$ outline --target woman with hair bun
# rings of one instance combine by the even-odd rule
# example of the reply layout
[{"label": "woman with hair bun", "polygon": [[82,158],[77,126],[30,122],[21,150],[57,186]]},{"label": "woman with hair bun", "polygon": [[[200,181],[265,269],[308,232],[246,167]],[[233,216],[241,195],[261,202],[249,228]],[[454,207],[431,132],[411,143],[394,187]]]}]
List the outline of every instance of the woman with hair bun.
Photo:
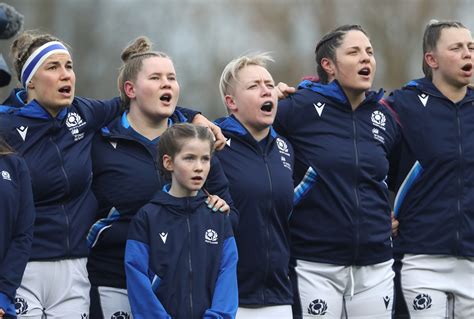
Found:
[{"label": "woman with hair bun", "polygon": [[[92,248],[88,263],[89,276],[92,284],[91,297],[91,318],[109,318],[114,314],[130,314],[124,266],[124,255],[128,229],[132,218],[142,206],[152,199],[153,195],[169,182],[164,176],[160,175],[156,148],[161,135],[166,129],[176,123],[187,122],[186,115],[176,109],[180,90],[173,62],[169,56],[162,52],[152,51],[152,45],[147,37],[139,37],[123,50],[122,57],[123,62],[118,79],[118,87],[125,111],[102,129],[94,138],[92,149],[93,169],[94,176],[93,189],[99,203],[98,220],[91,229],[88,238]],[[210,193],[217,195],[231,203],[226,179],[217,159],[213,157],[209,176],[204,188]],[[209,207],[215,211],[227,205],[215,195],[209,199]],[[233,211],[230,218],[236,222],[237,213]]]}]

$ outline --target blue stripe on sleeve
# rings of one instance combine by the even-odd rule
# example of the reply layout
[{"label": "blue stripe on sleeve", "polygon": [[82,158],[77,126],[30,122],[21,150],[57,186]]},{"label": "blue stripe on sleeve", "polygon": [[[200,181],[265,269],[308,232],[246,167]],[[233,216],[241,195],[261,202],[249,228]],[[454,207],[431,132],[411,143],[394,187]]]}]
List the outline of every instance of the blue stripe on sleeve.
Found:
[{"label": "blue stripe on sleeve", "polygon": [[134,317],[135,318],[171,318],[155,294],[152,289],[152,283],[148,276],[149,254],[149,246],[146,244],[139,241],[131,240],[127,240],[125,254],[125,265],[128,296]]},{"label": "blue stripe on sleeve", "polygon": [[87,236],[87,242],[90,248],[94,247],[96,244],[102,232],[106,229],[112,226],[113,222],[114,222],[119,219],[120,215],[120,213],[113,207],[109,212],[108,216],[99,220],[95,223],[91,227]]},{"label": "blue stripe on sleeve", "polygon": [[294,198],[293,203],[295,207],[312,187],[315,184],[318,173],[311,167],[309,167],[305,175],[299,184],[295,187],[294,192]]},{"label": "blue stripe on sleeve", "polygon": [[223,248],[223,252],[220,264],[220,271],[216,283],[212,300],[211,308],[205,311],[203,318],[207,319],[214,318],[235,318],[238,306],[237,268],[238,255],[236,243],[234,237],[230,237],[224,241]]},{"label": "blue stripe on sleeve", "polygon": [[403,202],[405,197],[409,190],[415,182],[419,177],[423,171],[423,169],[421,165],[418,161],[416,161],[404,180],[397,193],[396,196],[394,203],[394,213],[395,217],[397,217],[399,213],[400,208]]}]

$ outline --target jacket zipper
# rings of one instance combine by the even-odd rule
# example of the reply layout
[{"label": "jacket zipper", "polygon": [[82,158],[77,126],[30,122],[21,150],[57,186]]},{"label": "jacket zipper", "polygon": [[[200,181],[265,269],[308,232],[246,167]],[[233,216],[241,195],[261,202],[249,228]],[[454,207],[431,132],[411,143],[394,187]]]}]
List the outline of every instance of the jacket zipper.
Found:
[{"label": "jacket zipper", "polygon": [[355,156],[355,167],[354,176],[355,180],[354,185],[354,193],[356,202],[356,206],[355,215],[356,213],[355,234],[356,237],[355,242],[355,249],[353,257],[353,264],[357,260],[359,251],[360,231],[359,227],[360,219],[359,213],[360,209],[360,204],[358,188],[358,176],[360,167],[358,154],[357,137],[357,131],[356,124],[355,113],[356,112],[352,111],[351,116],[352,116],[353,132],[353,140]]},{"label": "jacket zipper", "polygon": [[462,184],[463,161],[463,157],[462,138],[461,125],[459,113],[459,106],[455,105],[457,123],[458,133],[458,139],[459,143],[458,147],[459,155],[459,161],[460,165],[458,173],[458,188],[457,211],[458,215],[456,226],[456,239],[455,252],[454,250],[455,255],[458,255],[458,250],[460,242],[459,225],[460,218],[461,214],[461,208]]},{"label": "jacket zipper", "polygon": [[191,315],[192,317],[194,313],[193,308],[193,291],[192,287],[193,283],[193,271],[192,267],[191,248],[191,230],[189,216],[187,216],[187,224],[189,240],[188,241],[188,250],[189,254],[188,255],[189,269],[189,273],[190,281],[189,279],[190,285],[190,305]]},{"label": "jacket zipper", "polygon": [[[69,194],[70,190],[70,184],[65,170],[64,165],[63,159],[59,148],[58,146],[53,140],[52,136],[50,136],[50,141],[54,146],[56,150],[58,157],[60,161],[60,165],[62,173],[63,173],[66,184],[66,194]],[[65,217],[66,225],[66,240],[67,250],[66,255],[70,255],[70,221],[63,203],[62,202],[61,206],[63,213]]]},{"label": "jacket zipper", "polygon": [[[267,213],[266,232],[267,238],[265,248],[266,246],[266,263],[264,275],[263,280],[263,287],[262,294],[263,304],[266,304],[265,299],[265,288],[267,280],[269,266],[270,260],[269,248],[270,238],[270,230],[269,230],[271,219],[271,215],[273,212],[273,208],[272,201],[270,198],[270,207],[268,215]],[[267,159],[266,155],[267,154],[263,153],[263,158],[265,165],[267,173],[269,183],[270,191],[271,196],[273,193],[272,181]]]}]

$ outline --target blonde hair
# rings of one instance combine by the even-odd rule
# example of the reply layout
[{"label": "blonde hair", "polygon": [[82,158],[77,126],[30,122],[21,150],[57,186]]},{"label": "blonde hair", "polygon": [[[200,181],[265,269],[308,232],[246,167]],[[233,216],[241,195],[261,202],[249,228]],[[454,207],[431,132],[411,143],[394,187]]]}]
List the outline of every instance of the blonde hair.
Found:
[{"label": "blonde hair", "polygon": [[273,57],[267,52],[262,53],[253,53],[248,55],[244,55],[237,58],[229,62],[225,67],[221,75],[219,83],[219,88],[221,97],[225,105],[225,96],[229,94],[231,89],[236,81],[238,81],[238,75],[239,71],[248,66],[253,65],[260,66],[266,68],[268,62],[274,62]]},{"label": "blonde hair", "polygon": [[117,81],[119,91],[122,102],[125,108],[128,108],[130,104],[130,99],[126,94],[124,88],[125,82],[136,80],[138,74],[141,70],[144,60],[151,57],[158,57],[171,59],[168,55],[162,52],[151,51],[153,44],[146,36],[141,36],[137,38],[124,49],[121,54],[121,59],[123,64],[119,70],[119,75]]}]

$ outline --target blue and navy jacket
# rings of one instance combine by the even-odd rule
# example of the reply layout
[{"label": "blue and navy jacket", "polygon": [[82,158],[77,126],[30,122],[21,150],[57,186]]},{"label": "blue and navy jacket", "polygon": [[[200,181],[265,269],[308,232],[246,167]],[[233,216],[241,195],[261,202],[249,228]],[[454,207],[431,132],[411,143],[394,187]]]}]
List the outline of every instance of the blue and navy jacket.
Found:
[{"label": "blue and navy jacket", "polygon": [[294,156],[291,145],[283,138],[277,135],[272,128],[269,135],[262,142],[257,142],[239,121],[233,115],[216,121],[222,130],[227,139],[227,143],[224,149],[215,155],[219,157],[229,182],[231,194],[235,204],[240,213],[239,224],[235,234],[239,254],[238,273],[239,305],[256,305],[260,306],[288,304],[292,304],[292,290],[288,275],[290,253],[289,248],[289,224],[288,220],[293,207],[293,180],[292,175]]},{"label": "blue and navy jacket", "polygon": [[207,197],[201,190],[195,197],[176,198],[164,191],[156,193],[152,200],[139,211],[130,226],[125,255],[125,262],[129,300],[134,318],[234,318],[238,305],[237,278],[236,279],[237,250],[228,215],[213,212],[204,204]]},{"label": "blue and navy jacket", "polygon": [[274,127],[280,134],[286,137],[293,146],[295,153],[295,179],[298,183],[295,189],[295,205],[290,222],[292,257],[303,260],[342,265],[370,265],[386,261],[392,258],[391,240],[391,217],[388,187],[386,181],[389,170],[389,155],[398,143],[400,132],[391,111],[380,102],[384,91],[368,92],[364,101],[353,111],[349,102],[338,82],[333,80],[328,86],[303,80],[298,91],[288,98],[280,101]]},{"label": "blue and navy jacket", "polygon": [[[138,133],[130,126],[125,113],[103,128],[94,138],[92,148],[93,170],[94,176],[92,188],[99,202],[98,219],[89,232],[88,240],[92,248],[88,261],[88,270],[91,283],[95,286],[103,286],[121,288],[126,289],[125,271],[123,263],[128,229],[132,218],[140,208],[150,201],[155,193],[160,190],[167,181],[160,175],[157,148],[158,138],[152,142]],[[227,180],[217,158],[211,157],[211,169],[205,187],[211,194],[215,194],[223,198],[233,209],[230,216],[238,216],[230,196]],[[168,121],[168,125],[187,121],[187,117],[181,111],[175,111]]]},{"label": "blue and navy jacket", "polygon": [[35,99],[24,106],[21,97],[22,90],[6,101],[11,107],[0,106],[0,133],[5,139],[26,161],[30,172],[36,213],[34,228],[34,240],[30,260],[51,260],[84,257],[88,254],[86,235],[95,218],[97,203],[91,190],[92,176],[92,168],[90,154],[92,139],[96,131],[114,118],[120,111],[120,102],[118,98],[107,101],[100,101],[76,97],[70,106],[62,109],[54,119]]},{"label": "blue and navy jacket", "polygon": [[442,94],[428,78],[410,81],[405,87],[392,93],[388,101],[398,115],[402,129],[403,137],[399,157],[394,160],[394,174],[398,192],[395,203],[395,212],[400,223],[399,234],[395,239],[394,246],[396,252],[416,254],[435,254],[474,257],[474,91],[468,88],[466,95],[461,101],[454,103]]},{"label": "blue and navy jacket", "polygon": [[33,237],[33,228],[35,213],[30,178],[27,166],[24,160],[18,156],[12,154],[10,155],[0,155],[0,205],[1,209],[0,220],[0,309],[3,309],[8,317],[16,317],[15,307],[13,301],[15,296],[16,290],[20,285],[22,278],[30,253]]}]

